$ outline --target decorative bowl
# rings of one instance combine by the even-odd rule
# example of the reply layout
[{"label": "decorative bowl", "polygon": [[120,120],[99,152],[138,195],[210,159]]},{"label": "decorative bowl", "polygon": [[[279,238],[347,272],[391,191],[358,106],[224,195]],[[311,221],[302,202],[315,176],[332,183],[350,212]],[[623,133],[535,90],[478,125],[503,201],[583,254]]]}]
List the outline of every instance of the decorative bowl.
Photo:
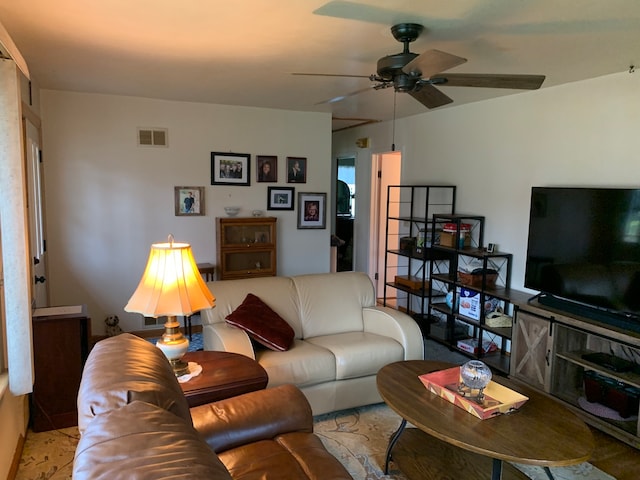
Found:
[{"label": "decorative bowl", "polygon": [[224,210],[227,215],[231,217],[235,217],[240,211],[240,207],[236,206],[226,206],[228,207],[224,207]]},{"label": "decorative bowl", "polygon": [[492,373],[488,366],[479,360],[471,360],[461,366],[461,375],[464,385],[472,389],[484,389],[489,383],[492,377]]}]

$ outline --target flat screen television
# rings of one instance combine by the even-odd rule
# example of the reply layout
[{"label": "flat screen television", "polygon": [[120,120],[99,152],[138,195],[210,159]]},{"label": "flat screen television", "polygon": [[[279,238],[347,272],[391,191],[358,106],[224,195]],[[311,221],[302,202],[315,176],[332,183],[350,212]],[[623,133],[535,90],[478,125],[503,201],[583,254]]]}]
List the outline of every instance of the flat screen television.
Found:
[{"label": "flat screen television", "polygon": [[640,189],[620,188],[588,188],[532,187],[525,278],[525,287],[541,292],[538,299],[541,303],[597,320],[628,330],[640,331]]}]

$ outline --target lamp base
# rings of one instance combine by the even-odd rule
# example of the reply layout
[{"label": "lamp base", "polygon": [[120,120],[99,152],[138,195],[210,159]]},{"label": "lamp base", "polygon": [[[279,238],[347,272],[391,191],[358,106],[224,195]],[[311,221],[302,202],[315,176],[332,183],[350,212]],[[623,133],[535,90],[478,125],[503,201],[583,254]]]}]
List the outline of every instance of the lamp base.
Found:
[{"label": "lamp base", "polygon": [[171,360],[170,363],[176,377],[180,377],[181,376],[189,373],[189,368],[188,363],[187,363],[180,359],[175,359],[177,360]]},{"label": "lamp base", "polygon": [[181,376],[189,372],[187,363],[181,360],[184,355],[187,351],[189,346],[189,340],[180,332],[180,325],[176,320],[176,316],[169,316],[165,325],[165,331],[162,336],[162,338],[157,341],[156,346],[162,351],[169,361],[176,376]]}]

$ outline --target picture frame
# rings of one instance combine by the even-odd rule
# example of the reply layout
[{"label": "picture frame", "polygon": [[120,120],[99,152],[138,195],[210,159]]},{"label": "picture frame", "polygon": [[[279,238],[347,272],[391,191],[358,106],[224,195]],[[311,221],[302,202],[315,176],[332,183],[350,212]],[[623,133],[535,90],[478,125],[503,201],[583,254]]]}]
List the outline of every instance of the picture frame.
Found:
[{"label": "picture frame", "polygon": [[203,216],[205,213],[204,187],[190,186],[175,186],[174,190],[175,216]]},{"label": "picture frame", "polygon": [[294,193],[295,189],[292,187],[268,187],[267,210],[294,210]]},{"label": "picture frame", "polygon": [[262,183],[276,183],[278,178],[277,165],[278,156],[269,155],[258,155],[256,158],[256,181]]},{"label": "picture frame", "polygon": [[287,169],[287,183],[307,183],[307,157],[287,157],[286,161]]},{"label": "picture frame", "polygon": [[297,229],[326,229],[326,193],[320,193],[298,192],[298,214]]},{"label": "picture frame", "polygon": [[211,185],[250,186],[250,165],[251,155],[249,154],[222,152],[211,152]]}]

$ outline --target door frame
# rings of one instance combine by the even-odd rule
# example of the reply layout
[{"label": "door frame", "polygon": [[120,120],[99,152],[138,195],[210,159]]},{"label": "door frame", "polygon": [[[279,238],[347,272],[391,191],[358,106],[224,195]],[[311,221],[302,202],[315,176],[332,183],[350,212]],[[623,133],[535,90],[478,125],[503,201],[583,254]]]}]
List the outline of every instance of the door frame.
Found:
[{"label": "door frame", "polygon": [[387,189],[388,185],[401,184],[402,156],[401,151],[390,151],[372,155],[371,190],[370,226],[369,245],[369,268],[370,276],[374,284],[377,298],[381,298],[381,294],[384,290],[384,284],[386,217]]}]

